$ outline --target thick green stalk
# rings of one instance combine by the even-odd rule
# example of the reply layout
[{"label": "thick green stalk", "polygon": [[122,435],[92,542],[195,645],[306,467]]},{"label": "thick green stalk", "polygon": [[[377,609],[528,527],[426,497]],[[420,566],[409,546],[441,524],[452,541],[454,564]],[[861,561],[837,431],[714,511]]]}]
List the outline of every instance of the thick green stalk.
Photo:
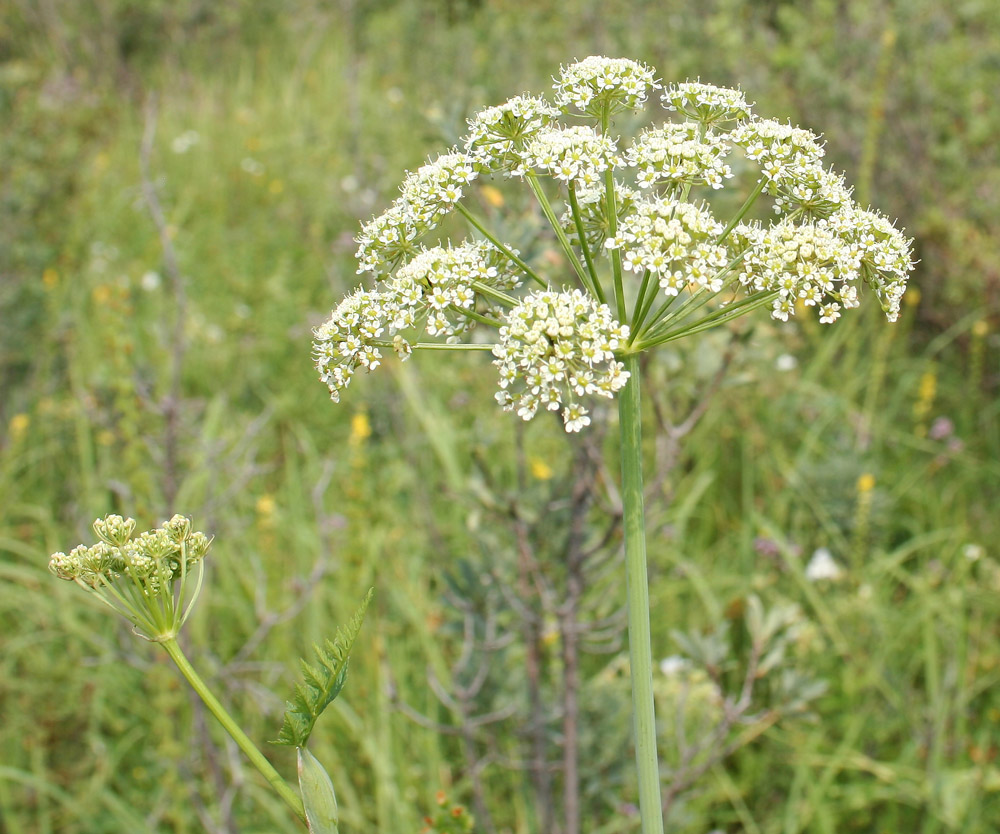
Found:
[{"label": "thick green stalk", "polygon": [[619,406],[622,470],[622,494],[624,518],[626,582],[627,586],[629,647],[634,728],[642,834],[663,834],[662,804],[658,767],[653,693],[648,580],[646,561],[644,506],[644,489],[641,454],[640,372],[638,354],[632,353],[624,357],[625,368],[630,374],[629,380],[619,395]]},{"label": "thick green stalk", "polygon": [[211,712],[277,793],[304,823],[305,817],[302,802],[297,792],[289,786],[216,698],[184,655],[175,637],[160,641],[165,649],[189,683]]}]

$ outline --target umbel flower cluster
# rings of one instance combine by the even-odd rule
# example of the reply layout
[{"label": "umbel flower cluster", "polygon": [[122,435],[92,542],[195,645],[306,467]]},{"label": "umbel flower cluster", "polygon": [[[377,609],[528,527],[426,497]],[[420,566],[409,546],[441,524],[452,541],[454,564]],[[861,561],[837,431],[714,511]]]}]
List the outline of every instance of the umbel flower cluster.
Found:
[{"label": "umbel flower cluster", "polygon": [[[315,334],[314,355],[319,374],[336,402],[358,369],[374,370],[389,348],[404,360],[416,349],[492,350],[499,375],[498,402],[527,421],[543,410],[559,411],[569,432],[590,424],[588,402],[614,396],[629,380],[621,359],[764,307],[781,322],[812,307],[821,323],[832,323],[870,292],[894,322],[912,265],[911,242],[877,211],[856,205],[843,175],[825,166],[823,141],[809,130],[756,115],[741,91],[692,81],[662,85],[651,68],[629,59],[594,57],[564,67],[555,79],[553,99],[525,94],[475,114],[463,143],[406,175],[397,200],[361,228],[356,259],[367,283],[342,301]],[[522,258],[517,243],[492,232],[474,190],[490,181],[524,183],[549,225],[550,247],[539,246],[535,231],[529,239],[532,253],[556,249],[561,258]],[[639,134],[630,139],[616,134],[617,114],[640,111],[656,99]],[[467,240],[451,243],[455,230]]]},{"label": "umbel flower cluster", "polygon": [[[69,553],[57,552],[50,557],[49,569],[58,578],[75,582],[96,595],[100,600],[128,618],[151,639],[175,635],[191,607],[200,585],[203,560],[212,540],[202,532],[194,531],[188,518],[176,514],[157,528],[135,534],[136,520],[115,515],[108,515],[92,524],[98,540],[95,544],[75,546]],[[191,599],[185,601],[185,587],[188,577],[197,572],[197,584]]]}]

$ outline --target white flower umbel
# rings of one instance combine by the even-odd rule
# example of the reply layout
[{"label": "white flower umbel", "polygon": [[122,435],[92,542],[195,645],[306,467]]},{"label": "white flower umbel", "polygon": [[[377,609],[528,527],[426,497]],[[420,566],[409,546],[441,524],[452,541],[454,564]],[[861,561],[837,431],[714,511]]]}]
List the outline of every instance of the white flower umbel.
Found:
[{"label": "white flower umbel", "polygon": [[716,242],[724,229],[705,206],[698,206],[667,197],[650,202],[637,203],[633,212],[622,219],[616,236],[606,241],[606,248],[622,250],[623,268],[635,272],[648,270],[657,276],[661,287],[667,295],[674,296],[690,284],[717,293],[722,287],[722,273],[730,258],[727,248]]},{"label": "white flower umbel", "polygon": [[313,354],[320,378],[328,387],[334,402],[339,402],[340,392],[348,386],[358,367],[370,371],[379,366],[382,355],[377,340],[385,329],[390,316],[394,314],[394,307],[382,292],[359,290],[343,300],[332,313],[330,319],[314,331]]},{"label": "white flower umbel", "polygon": [[579,398],[587,396],[611,397],[625,385],[629,375],[615,358],[615,352],[628,337],[628,327],[615,321],[608,305],[598,304],[581,290],[561,291],[543,291],[530,293],[522,303],[510,311],[507,324],[500,329],[500,341],[493,351],[500,378],[500,390],[495,397],[505,410],[515,410],[523,420],[531,420],[539,409],[561,410],[566,430],[573,433],[590,424],[587,408],[579,403]]},{"label": "white flower umbel", "polygon": [[682,124],[665,124],[661,127],[643,131],[626,154],[628,164],[637,169],[637,183],[642,189],[664,183],[669,190],[676,191],[683,185],[707,185],[714,189],[722,189],[725,179],[732,178],[732,170],[724,161],[730,147],[725,137],[709,131],[703,132],[699,125],[689,122]]},{"label": "white flower umbel", "polygon": [[668,85],[661,98],[666,109],[676,111],[705,126],[709,126],[730,121],[737,121],[750,118],[751,108],[741,91],[728,88],[722,88],[698,82],[684,82]]},{"label": "white flower umbel", "polygon": [[804,166],[816,163],[824,156],[824,150],[817,136],[809,131],[773,120],[759,120],[755,119],[740,124],[730,135],[732,142],[742,147],[747,158],[757,163],[766,179],[775,183],[794,178],[796,173]]},{"label": "white flower umbel", "polygon": [[774,209],[777,214],[796,212],[798,217],[805,221],[827,218],[843,207],[851,205],[851,190],[845,183],[843,175],[816,162],[809,162],[789,167],[780,179],[768,182],[765,190],[775,197]]},{"label": "white flower umbel", "polygon": [[560,128],[546,128],[539,131],[526,145],[523,157],[523,166],[514,173],[524,173],[524,168],[532,168],[565,183],[573,182],[576,187],[585,189],[600,185],[601,176],[606,170],[625,164],[615,142],[592,127],[582,126]]},{"label": "white flower umbel", "polygon": [[413,172],[408,173],[401,187],[401,196],[381,215],[377,216],[363,226],[357,241],[359,245],[356,256],[359,263],[358,273],[367,272],[379,275],[390,271],[418,250],[418,242],[421,237],[435,228],[462,198],[465,189],[478,175],[476,162],[472,156],[458,151],[453,151],[442,155]]},{"label": "white flower umbel", "polygon": [[840,311],[858,306],[857,281],[859,277],[857,261],[847,243],[834,232],[825,221],[798,225],[789,220],[770,227],[748,226],[736,229],[735,240],[747,243],[739,275],[740,282],[753,291],[776,294],[772,307],[772,317],[785,322],[794,314],[798,302],[818,308],[821,323],[831,323],[840,317]]},{"label": "white flower umbel", "polygon": [[635,110],[645,102],[650,90],[658,89],[660,85],[655,81],[653,70],[638,62],[627,59],[592,56],[562,68],[554,86],[556,104],[568,112],[575,109],[585,114],[599,118],[626,110]]},{"label": "white flower umbel", "polygon": [[510,261],[488,242],[466,242],[457,247],[436,247],[421,252],[411,261],[400,268],[392,279],[386,282],[383,297],[386,309],[390,312],[390,331],[397,332],[414,328],[421,329],[430,336],[445,336],[451,340],[475,326],[478,321],[469,314],[478,312],[485,316],[502,317],[503,312],[485,292],[513,290],[521,284],[517,274],[512,271]]},{"label": "white flower umbel", "polygon": [[874,210],[865,211],[853,205],[845,207],[829,218],[827,225],[849,246],[852,258],[856,258],[861,276],[868,285],[874,290],[889,321],[894,323],[898,317],[902,297],[905,291],[909,275],[915,266],[912,257],[912,240],[907,238],[885,217]]},{"label": "white flower umbel", "polygon": [[470,131],[465,142],[466,149],[475,161],[490,172],[507,172],[521,165],[522,161],[520,152],[526,142],[542,129],[553,124],[560,114],[560,110],[541,97],[518,96],[500,105],[487,108],[468,120]]}]

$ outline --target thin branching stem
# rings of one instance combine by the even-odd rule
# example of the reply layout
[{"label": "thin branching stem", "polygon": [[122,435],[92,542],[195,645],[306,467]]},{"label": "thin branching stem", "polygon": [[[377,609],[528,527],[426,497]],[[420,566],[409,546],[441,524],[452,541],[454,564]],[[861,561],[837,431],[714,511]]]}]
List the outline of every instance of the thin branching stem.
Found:
[{"label": "thin branching stem", "polygon": [[670,331],[651,340],[639,342],[634,348],[641,351],[701,332],[728,322],[743,315],[748,312],[759,308],[771,303],[778,295],[777,290],[755,296],[724,308],[699,320],[691,325],[674,331]]},{"label": "thin branching stem", "polygon": [[[554,233],[565,256],[573,268],[580,285],[584,288],[592,290],[597,293],[591,285],[590,278],[563,229],[556,215],[536,173],[529,170],[526,174],[526,179]],[[585,245],[580,247],[585,249]]]},{"label": "thin branching stem", "polygon": [[[619,246],[611,250],[612,270],[618,320],[624,323],[627,319],[626,302],[624,295],[623,274],[621,254]],[[617,204],[613,171],[610,167],[604,172],[605,195],[608,218],[609,237],[614,239],[617,235]],[[603,109],[601,120],[601,131],[603,135],[607,134],[610,121],[610,114],[607,104]]]},{"label": "thin branching stem", "polygon": [[568,185],[570,206],[580,245],[592,280],[593,288],[597,297],[601,303],[607,303],[597,270],[587,244],[582,218],[574,182],[570,181]]},{"label": "thin branching stem", "polygon": [[744,217],[762,192],[768,180],[762,175],[760,179],[739,210],[716,240],[716,245],[720,244],[727,238],[729,234]]},{"label": "thin branching stem", "polygon": [[531,279],[543,287],[548,287],[547,283],[532,270],[530,266],[494,235],[464,206],[460,203],[456,203],[456,207],[463,217],[495,247]]}]

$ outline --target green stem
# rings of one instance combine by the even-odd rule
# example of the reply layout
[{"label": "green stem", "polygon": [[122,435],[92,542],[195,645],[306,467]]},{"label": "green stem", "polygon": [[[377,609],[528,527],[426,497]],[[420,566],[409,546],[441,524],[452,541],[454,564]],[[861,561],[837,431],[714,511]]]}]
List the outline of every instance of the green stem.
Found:
[{"label": "green stem", "polygon": [[633,349],[641,351],[701,332],[728,322],[749,312],[769,304],[779,294],[776,290],[745,299],[706,316],[689,326],[655,336],[638,342],[634,345]]},{"label": "green stem", "polygon": [[462,307],[453,304],[448,307],[458,314],[483,324],[496,328],[502,327],[502,322],[482,314],[478,313],[473,310]]},{"label": "green stem", "polygon": [[717,245],[723,242],[735,226],[742,220],[765,187],[766,183],[766,177],[762,175],[755,187],[737,213],[729,223],[716,241]]},{"label": "green stem", "polygon": [[[483,343],[483,344],[432,342],[428,343],[420,342],[411,343],[410,347],[414,350],[473,351],[492,351],[495,345]],[[391,341],[381,340],[372,340],[371,344],[381,348],[393,349],[394,345]]]},{"label": "green stem", "polygon": [[484,296],[492,299],[508,307],[513,307],[520,303],[517,299],[480,281],[472,280],[470,284],[474,290]]},{"label": "green stem", "polygon": [[642,834],[663,834],[662,803],[658,768],[653,692],[648,579],[646,561],[644,506],[644,490],[641,455],[640,373],[638,355],[631,352],[624,357],[625,368],[631,375],[619,398],[622,469],[622,494],[624,518],[626,583],[627,587],[629,650],[635,741]]},{"label": "green stem", "polygon": [[651,282],[657,284],[658,280],[654,278],[651,270],[647,269],[644,272],[639,291],[636,299],[630,330],[633,333],[637,332],[642,325],[655,297],[655,289],[647,295]]},{"label": "green stem", "polygon": [[189,683],[211,712],[277,793],[303,822],[306,822],[302,801],[296,791],[290,787],[212,693],[185,656],[175,638],[170,638],[160,641],[165,649]]},{"label": "green stem", "polygon": [[606,301],[594,262],[587,243],[582,218],[576,193],[575,185],[571,180],[568,184],[569,199],[573,218],[581,248],[593,283],[593,288],[598,299],[602,303],[606,303]]},{"label": "green stem", "polygon": [[[542,210],[554,232],[565,256],[573,267],[582,288],[593,289],[589,284],[589,278],[586,271],[578,258],[547,197],[537,175],[534,171],[527,171],[526,179],[531,189],[535,195]],[[585,249],[585,243],[582,243],[581,248]]]},{"label": "green stem", "polygon": [[480,232],[490,243],[502,253],[529,277],[543,287],[548,287],[547,283],[542,279],[520,258],[508,247],[501,242],[465,207],[460,203],[456,203],[456,208],[476,230]]},{"label": "green stem", "polygon": [[[671,305],[667,303],[659,309],[643,333],[644,340],[656,338],[669,327],[671,323],[685,317],[706,304],[721,293],[727,290],[735,284],[738,278],[734,277],[728,280],[718,292],[711,293],[702,288],[693,291],[688,299],[668,316],[666,314]],[[715,278],[724,278],[743,259],[746,253],[742,252],[732,259],[729,264],[716,274]],[[676,296],[668,300],[672,301]]]},{"label": "green stem", "polygon": [[[624,323],[627,319],[626,302],[624,295],[622,262],[620,247],[611,248],[612,269],[617,312],[619,321]],[[617,206],[613,171],[610,167],[604,172],[605,186],[605,198],[608,215],[608,222],[609,238],[615,238],[617,234]],[[610,125],[610,116],[609,105],[605,103],[601,115],[601,133],[606,136]]]},{"label": "green stem", "polygon": [[[617,246],[611,250],[612,271],[618,318],[622,322],[626,321],[626,301],[624,295],[621,248]],[[605,173],[605,196],[608,214],[608,221],[609,237],[614,239],[617,235],[617,208],[613,172],[610,168]]]}]

